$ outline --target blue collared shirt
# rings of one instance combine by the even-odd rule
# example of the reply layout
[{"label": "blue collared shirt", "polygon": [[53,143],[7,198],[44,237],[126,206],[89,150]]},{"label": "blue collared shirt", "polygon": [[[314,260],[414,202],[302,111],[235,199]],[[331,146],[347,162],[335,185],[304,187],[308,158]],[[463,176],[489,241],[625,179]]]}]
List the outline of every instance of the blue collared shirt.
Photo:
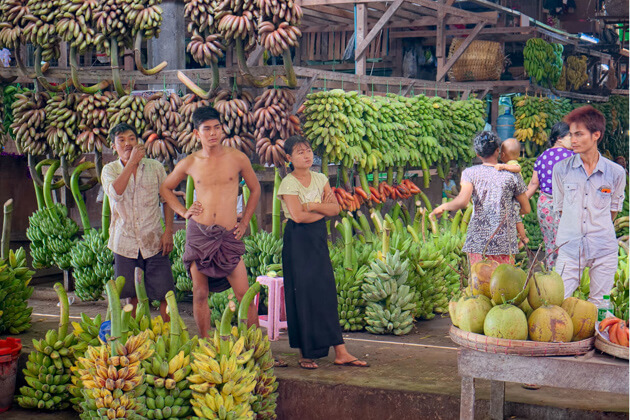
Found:
[{"label": "blue collared shirt", "polygon": [[626,176],[624,169],[619,165],[599,155],[598,162],[590,177],[587,173],[580,155],[577,154],[556,164],[553,170],[553,199],[554,209],[562,213],[556,238],[556,244],[571,255],[580,256],[583,260],[596,258],[618,252],[618,248],[611,213],[620,211],[623,205]]}]

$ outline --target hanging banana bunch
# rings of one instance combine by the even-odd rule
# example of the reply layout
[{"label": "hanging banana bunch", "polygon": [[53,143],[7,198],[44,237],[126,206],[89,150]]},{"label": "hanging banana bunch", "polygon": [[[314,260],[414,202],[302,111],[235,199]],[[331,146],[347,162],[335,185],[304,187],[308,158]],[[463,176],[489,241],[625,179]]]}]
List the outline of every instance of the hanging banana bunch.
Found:
[{"label": "hanging banana bunch", "polygon": [[59,58],[60,52],[60,48],[59,43],[61,40],[55,24],[58,20],[59,16],[62,12],[57,6],[53,0],[29,0],[27,6],[29,10],[28,21],[23,33],[25,41],[42,48],[42,60],[49,61]]},{"label": "hanging banana bunch", "polygon": [[47,127],[46,132],[47,141],[53,153],[57,156],[66,156],[70,162],[75,159],[80,153],[76,143],[76,135],[80,116],[77,111],[77,105],[80,99],[80,95],[76,93],[64,94],[66,93],[57,93],[48,100],[45,110]]},{"label": "hanging banana bunch", "polygon": [[207,0],[187,0],[184,8],[185,14],[185,18],[190,20],[188,27],[188,32],[191,33],[191,40],[187,47],[187,51],[191,53],[193,59],[198,63],[202,65],[211,66],[216,65],[220,59],[224,57],[225,48],[222,36],[217,29],[217,22],[215,19],[215,10],[217,6],[217,1]]},{"label": "hanging banana bunch", "polygon": [[16,101],[12,104],[12,109],[14,120],[10,127],[13,132],[17,148],[23,153],[35,156],[45,155],[49,150],[49,146],[46,140],[46,135],[45,131],[46,123],[46,113],[45,109],[50,96],[47,92],[38,92],[29,91],[15,95]]},{"label": "hanging banana bunch", "polygon": [[561,75],[563,65],[562,54],[564,49],[562,44],[548,43],[540,38],[529,38],[523,51],[524,59],[524,66],[527,73],[536,83],[540,84],[543,82],[550,87],[556,85]]},{"label": "hanging banana bunch", "polygon": [[25,27],[28,25],[29,19],[34,18],[29,9],[28,4],[29,0],[5,0],[0,3],[0,47],[11,49],[18,49],[20,44],[23,43],[23,39]]},{"label": "hanging banana bunch", "polygon": [[258,33],[261,45],[274,56],[279,56],[293,47],[299,46],[298,39],[302,34],[299,28],[303,15],[303,11],[296,1],[290,0],[256,0],[256,4],[260,11],[260,21],[258,29]]},{"label": "hanging banana bunch", "polygon": [[97,50],[104,50],[109,56],[111,53],[111,40],[115,39],[117,42],[118,49],[133,48],[133,37],[132,39],[133,23],[127,22],[127,16],[126,12],[132,9],[132,4],[124,0],[103,0],[96,9],[92,17],[94,26],[98,35],[95,40]]},{"label": "hanging banana bunch", "polygon": [[256,100],[253,109],[253,116],[256,127],[254,135],[256,142],[256,152],[259,156],[261,164],[275,165],[277,167],[282,167],[287,163],[286,155],[284,151],[284,141],[293,135],[300,133],[300,122],[296,115],[290,115],[293,106],[295,102],[295,98],[292,92],[287,89],[272,88],[264,91]]},{"label": "hanging banana bunch", "polygon": [[220,114],[220,118],[226,138],[223,141],[223,145],[237,149],[249,156],[254,152],[255,148],[252,135],[254,122],[253,114],[251,111],[254,97],[248,92],[244,91],[239,94],[236,92],[231,92],[227,90],[222,90],[216,97],[214,101],[214,107]]},{"label": "hanging banana bunch", "polygon": [[132,0],[130,7],[125,9],[127,22],[132,26],[132,35],[141,34],[144,39],[157,38],[159,37],[161,23],[163,19],[162,15],[163,11],[159,5],[162,3],[162,0]]},{"label": "hanging banana bunch", "polygon": [[79,113],[79,120],[77,128],[80,132],[76,138],[76,142],[81,152],[86,153],[96,150],[102,152],[104,147],[109,147],[109,123],[107,115],[107,111],[110,101],[115,98],[115,93],[107,91],[100,93],[82,95],[76,108]]},{"label": "hanging banana bunch", "polygon": [[102,36],[98,35],[93,24],[93,20],[97,13],[99,6],[99,2],[95,0],[80,1],[74,0],[57,0],[59,4],[59,13],[61,18],[56,21],[56,33],[71,47],[81,54],[92,48],[98,43]]},{"label": "hanging banana bunch", "polygon": [[225,41],[227,45],[231,45],[235,40],[237,44],[243,45],[246,52],[251,50],[256,46],[257,40],[257,29],[259,13],[254,0],[218,0],[214,10],[214,19],[217,23],[216,26],[217,30]]},{"label": "hanging banana bunch", "polygon": [[136,130],[139,136],[144,132],[146,125],[146,121],[144,117],[144,109],[147,101],[142,96],[130,95],[125,95],[109,102],[109,106],[107,110],[108,119],[110,128],[112,128],[118,124],[123,122],[135,127]]},{"label": "hanging banana bunch", "polygon": [[572,56],[567,57],[566,70],[566,79],[570,86],[571,90],[578,90],[588,81],[587,66],[588,60],[585,55],[577,56],[570,55]]},{"label": "hanging banana bunch", "polygon": [[113,260],[113,253],[107,246],[107,240],[104,239],[100,229],[90,229],[84,233],[83,239],[76,244],[71,250],[71,264],[73,268],[73,274],[75,281],[75,294],[83,301],[92,301],[102,299],[103,290],[106,282],[114,277]]},{"label": "hanging banana bunch", "polygon": [[29,286],[34,271],[29,270],[26,260],[26,253],[22,247],[17,250],[10,250],[7,259],[0,258],[0,335],[7,331],[11,334],[18,334],[31,328],[31,316],[33,308],[28,306],[28,301],[34,290],[32,286]]},{"label": "hanging banana bunch", "polygon": [[182,104],[179,110],[182,119],[180,124],[177,129],[178,136],[177,138],[178,146],[184,154],[190,154],[200,149],[201,146],[197,138],[193,133],[194,127],[192,120],[192,115],[194,111],[201,107],[210,106],[211,102],[207,99],[203,99],[193,93],[185,95],[182,99]]},{"label": "hanging banana bunch", "polygon": [[181,98],[177,94],[173,93],[169,95],[163,94],[157,94],[150,98],[144,108],[144,116],[146,121],[148,121],[146,130],[142,135],[146,145],[148,156],[163,162],[172,161],[177,157],[178,149],[176,138],[177,136],[177,129],[181,124],[182,118],[178,111],[182,104]]}]

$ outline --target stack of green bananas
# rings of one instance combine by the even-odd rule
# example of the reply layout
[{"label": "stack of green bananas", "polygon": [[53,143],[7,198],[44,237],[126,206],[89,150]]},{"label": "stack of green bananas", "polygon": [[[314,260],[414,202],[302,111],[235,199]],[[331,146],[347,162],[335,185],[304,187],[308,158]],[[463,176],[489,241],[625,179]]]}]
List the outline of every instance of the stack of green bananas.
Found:
[{"label": "stack of green bananas", "polygon": [[82,381],[84,400],[81,404],[82,410],[81,419],[100,419],[145,418],[146,409],[143,395],[147,387],[144,383],[144,371],[141,366],[142,362],[154,354],[153,343],[149,338],[149,333],[145,331],[138,335],[129,337],[124,344],[117,340],[112,343],[96,347],[89,346],[84,357],[79,357],[76,362],[84,367],[77,371]]},{"label": "stack of green bananas", "polygon": [[76,340],[74,334],[68,334],[69,318],[69,304],[66,291],[60,283],[56,283],[54,287],[59,297],[61,312],[59,328],[47,332],[45,338],[41,340],[33,340],[34,351],[30,353],[26,367],[23,371],[28,386],[23,386],[17,399],[18,403],[24,408],[54,410],[66,409],[70,404],[69,386],[71,382],[71,373],[70,369],[73,364],[73,350]]},{"label": "stack of green bananas", "polygon": [[71,250],[76,244],[79,227],[73,220],[67,217],[68,209],[57,202],[53,207],[41,209],[35,212],[29,219],[29,226],[26,233],[28,238],[31,242],[30,248],[34,268],[44,268],[52,266],[53,263],[63,270],[68,270],[71,266]]},{"label": "stack of green bananas", "polygon": [[28,23],[28,19],[31,15],[28,5],[28,0],[5,0],[0,3],[0,20],[3,24],[0,30],[0,47],[6,48],[14,50],[19,45],[23,43],[23,32],[25,27]]},{"label": "stack of green bananas", "polygon": [[567,57],[566,68],[566,78],[570,85],[570,90],[579,90],[582,85],[588,80],[587,65],[588,60],[585,55],[577,56],[572,55]]},{"label": "stack of green bananas", "polygon": [[533,175],[534,167],[536,161],[536,157],[522,157],[518,159],[521,169],[521,175],[526,185],[528,185]]},{"label": "stack of green bananas", "polygon": [[17,250],[10,250],[7,260],[0,259],[0,334],[7,331],[11,334],[18,334],[31,328],[31,316],[33,308],[28,306],[28,300],[32,294],[34,289],[28,286],[32,278],[34,272],[29,269],[26,262],[26,253],[22,247]]},{"label": "stack of green bananas", "polygon": [[616,95],[612,95],[608,102],[595,104],[591,104],[603,113],[606,119],[606,130],[604,138],[598,145],[601,152],[609,151],[613,159],[619,156],[628,156],[629,144],[629,138],[627,130],[630,123],[629,118],[629,98],[626,96]]},{"label": "stack of green bananas", "polygon": [[78,156],[80,152],[76,142],[76,137],[79,119],[80,118],[76,107],[80,99],[80,95],[75,93],[66,94],[64,93],[57,93],[48,100],[45,110],[46,116],[46,135],[47,141],[53,153],[57,156],[66,156],[71,161]]},{"label": "stack of green bananas", "polygon": [[61,40],[56,30],[55,23],[58,19],[61,11],[58,7],[57,1],[51,0],[28,0],[27,6],[29,11],[28,22],[23,33],[25,41],[42,48],[41,55],[42,60],[48,62],[59,58],[60,54],[60,46],[59,44]]},{"label": "stack of green bananas", "polygon": [[201,148],[199,140],[194,133],[194,125],[192,121],[192,115],[196,109],[201,107],[210,106],[211,102],[207,99],[203,99],[192,93],[189,93],[182,98],[183,103],[179,111],[182,118],[182,121],[177,129],[178,136],[177,138],[178,146],[184,154],[190,154],[200,149]]},{"label": "stack of green bananas", "polygon": [[365,276],[365,282],[362,287],[363,293],[363,298],[367,303],[365,320],[367,324],[365,329],[374,334],[387,334],[404,335],[410,332],[413,327],[413,317],[412,312],[415,306],[416,294],[412,287],[407,283],[410,261],[402,256],[397,250],[394,254],[388,252],[385,256],[380,256],[370,263],[370,269]]},{"label": "stack of green bananas", "polygon": [[100,345],[99,334],[102,318],[99,313],[93,320],[84,313],[80,313],[81,322],[72,322],[73,328],[73,333],[76,339],[76,344],[72,347],[72,351],[74,359],[74,365],[70,368],[72,382],[69,386],[69,391],[72,396],[70,400],[74,410],[80,413],[82,409],[80,405],[84,400],[83,391],[83,385],[78,371],[85,368],[82,364],[78,362],[78,358],[83,357],[89,346],[96,347]]},{"label": "stack of green bananas", "polygon": [[228,306],[229,302],[234,302],[238,309],[238,302],[234,294],[233,289],[229,289],[218,293],[212,293],[208,301],[211,312],[211,324],[216,325],[220,320],[223,313]]},{"label": "stack of green bananas", "polygon": [[87,153],[97,150],[102,153],[103,148],[109,146],[109,122],[107,116],[107,110],[109,102],[116,96],[111,92],[103,92],[105,93],[87,94],[83,94],[76,108],[79,113],[78,129],[79,131],[76,142],[82,152]]},{"label": "stack of green bananas", "polygon": [[549,87],[555,86],[561,75],[563,64],[562,56],[563,48],[562,44],[548,43],[540,38],[532,38],[527,41],[523,52],[525,69],[529,75],[536,83],[541,84],[542,81]]},{"label": "stack of green bananas", "polygon": [[188,418],[191,413],[189,401],[192,395],[187,378],[191,372],[191,350],[197,346],[197,337],[190,338],[187,330],[181,328],[182,321],[179,317],[174,292],[168,292],[166,298],[171,318],[170,327],[170,334],[166,336],[162,335],[157,338],[154,348],[155,352],[152,358],[143,361],[142,365],[146,373],[146,382],[148,386],[145,393],[147,410],[146,417],[150,419]]},{"label": "stack of green bananas", "polygon": [[174,235],[174,246],[172,251],[169,256],[171,260],[171,267],[177,290],[180,292],[191,292],[193,287],[192,280],[188,274],[182,259],[184,252],[186,237],[186,229],[179,229]]},{"label": "stack of green bananas", "polygon": [[126,123],[134,127],[139,135],[143,133],[146,126],[146,121],[144,117],[144,108],[147,101],[142,96],[130,95],[125,95],[115,100],[111,100],[107,109],[109,127],[112,128],[120,123]]},{"label": "stack of green bananas", "polygon": [[13,85],[6,85],[3,89],[2,101],[3,111],[0,116],[2,124],[0,128],[0,133],[3,133],[4,138],[0,138],[0,146],[5,143],[9,138],[13,138],[13,132],[11,128],[14,119],[13,104],[16,100],[16,94],[26,92],[26,90]]},{"label": "stack of green bananas", "polygon": [[22,93],[15,94],[16,101],[12,103],[12,111],[14,120],[10,127],[12,131],[18,150],[25,154],[35,155],[33,156],[45,155],[49,150],[49,146],[46,140],[46,117],[45,108],[50,96],[47,92],[38,92],[29,91]]},{"label": "stack of green bananas", "polygon": [[537,196],[535,196],[530,199],[531,212],[524,216],[522,216],[522,220],[528,237],[529,239],[528,248],[532,250],[536,251],[541,244],[543,244],[541,252],[545,253],[544,241],[540,227],[538,219],[537,210]]},{"label": "stack of green bananas", "polygon": [[630,272],[629,267],[629,261],[628,252],[624,248],[620,246],[619,249],[618,267],[615,275],[615,281],[614,286],[610,294],[615,316],[624,320],[628,320],[628,316],[630,297],[629,276]]},{"label": "stack of green bananas", "polygon": [[114,259],[112,251],[107,246],[107,242],[104,238],[100,230],[95,229],[91,229],[84,233],[83,238],[70,250],[71,258],[70,262],[74,270],[73,274],[75,281],[75,294],[83,301],[101,300],[106,282],[114,278],[113,258]]},{"label": "stack of green bananas", "polygon": [[243,240],[246,250],[244,257],[244,261],[247,268],[250,285],[253,284],[258,276],[266,275],[270,271],[274,271],[281,276],[282,269],[281,264],[283,242],[281,238],[277,238],[268,232],[261,230],[254,234],[246,237]]}]

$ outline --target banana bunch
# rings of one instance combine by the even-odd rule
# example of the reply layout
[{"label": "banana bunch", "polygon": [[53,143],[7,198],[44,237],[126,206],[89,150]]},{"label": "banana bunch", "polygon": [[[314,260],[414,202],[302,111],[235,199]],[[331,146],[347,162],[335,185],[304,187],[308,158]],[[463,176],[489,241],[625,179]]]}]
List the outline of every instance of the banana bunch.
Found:
[{"label": "banana bunch", "polygon": [[366,331],[375,334],[387,334],[404,335],[410,332],[413,327],[413,320],[412,311],[415,306],[415,292],[407,283],[408,278],[409,260],[402,257],[400,251],[379,257],[370,263],[370,269],[365,275],[365,282],[362,286],[363,298],[368,304],[365,311]]},{"label": "banana bunch", "polygon": [[146,125],[146,121],[144,117],[144,108],[147,102],[142,96],[130,95],[126,95],[110,101],[107,110],[108,119],[110,128],[112,128],[118,124],[123,122],[135,127],[136,130],[139,135],[144,132]]},{"label": "banana bunch", "polygon": [[4,122],[6,118],[5,103],[5,94],[3,91],[3,95],[0,95],[0,120],[3,124],[0,124],[0,147],[1,149],[9,138],[10,138],[5,127]]},{"label": "banana bunch", "polygon": [[548,43],[540,38],[532,38],[527,41],[523,52],[525,69],[531,78],[537,83],[545,82],[550,87],[556,85],[561,75],[563,64],[562,56],[563,48],[562,44]]},{"label": "banana bunch", "polygon": [[61,12],[54,0],[29,0],[27,4],[30,14],[24,18],[29,20],[24,29],[23,34],[25,41],[42,48],[42,60],[49,61],[59,58],[60,52],[60,45],[59,47],[60,38],[57,32],[55,24]]},{"label": "banana bunch", "polygon": [[255,149],[253,138],[254,117],[251,111],[254,99],[251,93],[244,91],[240,94],[226,90],[219,92],[214,100],[214,107],[220,114],[220,118],[226,136],[223,140],[223,145],[234,148],[241,151],[250,157]]},{"label": "banana bunch", "polygon": [[[544,110],[544,99],[530,96],[520,97],[515,97],[515,104],[514,115],[516,119],[514,137],[524,143],[533,142],[538,145],[542,146],[547,143],[548,135],[548,130],[551,126],[548,122],[548,115]],[[526,153],[527,156],[531,157],[533,153]]]},{"label": "banana bunch", "polygon": [[59,328],[48,331],[44,339],[40,340],[33,339],[34,350],[29,355],[26,367],[23,371],[28,386],[20,387],[20,394],[17,398],[18,403],[24,408],[52,410],[61,410],[67,408],[70,404],[69,384],[71,383],[70,376],[70,369],[73,364],[72,350],[76,340],[74,334],[68,334],[69,316],[69,304],[67,294],[60,283],[56,283],[54,287],[59,297],[61,312]]},{"label": "banana bunch", "polygon": [[278,271],[278,264],[281,264],[282,255],[283,239],[274,237],[273,234],[259,229],[255,234],[242,238],[245,245],[246,252],[244,256],[244,261],[247,268],[250,285],[253,284],[258,276],[266,275],[270,271]]},{"label": "banana bunch", "polygon": [[235,303],[237,310],[239,305],[237,300],[232,289],[231,288],[222,292],[212,293],[208,300],[208,302],[211,312],[211,323],[215,325],[220,322],[222,314],[228,306],[229,302],[233,302]]},{"label": "banana bunch", "polygon": [[566,70],[566,79],[570,84],[571,90],[579,90],[581,86],[585,84],[588,81],[587,66],[588,59],[585,55],[577,56],[572,55],[567,57]]},{"label": "banana bunch", "polygon": [[28,286],[32,278],[34,272],[29,269],[26,262],[26,253],[22,247],[17,250],[10,250],[7,260],[0,259],[0,335],[7,331],[11,334],[19,334],[24,331],[28,330],[31,326],[31,320],[32,308],[28,306],[28,300],[32,294],[34,289]]},{"label": "banana bunch", "polygon": [[187,50],[195,61],[201,65],[210,66],[218,64],[219,60],[223,58],[225,54],[225,47],[223,44],[221,34],[211,34],[204,37],[195,31],[191,37],[191,41],[187,44]]},{"label": "banana bunch", "polygon": [[73,220],[67,217],[68,209],[64,206],[57,203],[51,208],[45,208],[37,211],[29,217],[29,226],[26,233],[28,238],[31,242],[30,248],[33,261],[33,267],[37,269],[49,267],[55,264],[62,270],[66,270],[70,268],[71,250],[76,244],[79,227]]},{"label": "banana bunch", "polygon": [[178,146],[184,154],[190,154],[200,149],[201,147],[199,141],[193,132],[194,128],[194,125],[192,121],[192,115],[197,108],[201,107],[210,106],[211,104],[210,100],[203,99],[192,93],[185,95],[182,99],[183,104],[182,104],[179,110],[182,120],[177,129],[178,136],[177,138]]},{"label": "banana bunch", "polygon": [[[617,238],[627,238],[630,224],[630,219],[626,211],[625,215],[617,217],[614,222],[614,226],[616,233]],[[621,211],[619,214],[623,214]]]},{"label": "banana bunch", "polygon": [[102,36],[95,31],[94,19],[99,11],[99,2],[95,0],[57,0],[59,11],[61,18],[56,21],[55,30],[58,35],[66,42],[80,53],[84,52],[98,44],[103,42]]},{"label": "banana bunch", "polygon": [[163,9],[158,5],[162,3],[162,0],[133,0],[128,3],[131,3],[131,7],[124,9],[126,12],[126,19],[128,23],[132,28],[132,35],[134,36],[138,33],[142,33],[142,35],[145,39],[158,38],[160,31],[160,27],[163,20]]},{"label": "banana bunch", "polygon": [[536,161],[536,157],[519,157],[518,161],[521,167],[521,175],[526,185],[528,185],[533,175],[534,165]]},{"label": "banana bunch", "polygon": [[64,94],[66,93],[57,93],[48,100],[45,110],[46,118],[46,135],[47,141],[53,153],[57,156],[66,156],[70,162],[78,156],[80,152],[76,142],[76,134],[78,129],[79,115],[77,106],[80,99],[80,95],[76,93]]},{"label": "banana bunch", "polygon": [[10,127],[12,131],[18,150],[25,154],[30,154],[35,156],[44,155],[49,152],[49,146],[46,140],[46,114],[45,110],[47,102],[50,98],[48,92],[38,92],[30,91],[14,95],[16,99],[12,106],[12,111],[14,120]]},{"label": "banana bunch", "polygon": [[259,17],[259,11],[255,4],[255,0],[218,0],[214,12],[214,19],[216,22],[216,31],[221,34],[227,45],[231,44],[235,41],[242,42],[244,46],[245,51],[251,51],[257,45],[257,29]]},{"label": "banana bunch", "polygon": [[23,32],[30,19],[35,17],[31,13],[28,6],[29,0],[5,0],[0,3],[0,32],[0,47],[11,49],[15,49],[19,44],[23,43]]},{"label": "banana bunch", "polygon": [[102,92],[104,93],[88,94],[82,95],[76,108],[79,114],[78,129],[80,132],[75,140],[82,153],[89,153],[95,150],[102,152],[104,147],[109,147],[109,123],[107,113],[109,102],[115,98],[115,94],[111,92]]},{"label": "banana bunch", "polygon": [[535,196],[530,199],[531,212],[524,216],[522,216],[522,220],[529,239],[529,243],[527,245],[529,249],[536,251],[541,243],[543,246],[541,252],[545,252],[544,240],[538,219],[537,212],[537,196]]},{"label": "banana bunch", "polygon": [[188,32],[193,33],[204,33],[208,31],[212,33],[216,33],[215,10],[218,4],[216,0],[185,0],[184,12],[185,18],[189,21]]},{"label": "banana bunch", "polygon": [[177,135],[177,129],[182,122],[182,118],[178,111],[182,104],[181,98],[177,94],[173,93],[169,95],[163,94],[158,94],[151,97],[144,108],[144,116],[146,121],[148,121],[146,130],[142,135],[143,140],[145,140],[148,156],[163,162],[171,161],[176,159],[178,151],[177,143],[176,139]]},{"label": "banana bunch", "polygon": [[567,67],[563,66],[561,74],[559,79],[555,86],[556,89],[562,91],[567,91],[567,80],[566,71]]},{"label": "banana bunch", "polygon": [[289,51],[291,47],[299,47],[298,39],[302,34],[299,28],[303,15],[301,7],[294,0],[256,0],[256,6],[258,7],[260,16],[260,22],[258,26],[258,35],[262,46],[274,56],[279,56],[285,51]]},{"label": "banana bunch", "polygon": [[622,156],[627,156],[627,152],[630,147],[628,143],[629,139],[627,128],[630,124],[629,117],[629,98],[619,95],[612,95],[607,102],[599,104],[592,104],[594,107],[602,112],[606,118],[606,134],[602,140],[598,145],[599,149],[603,152],[607,150],[611,153],[613,157]]},{"label": "banana bunch", "polygon": [[106,283],[110,280],[114,278],[113,262],[114,258],[112,251],[107,247],[107,242],[104,238],[100,230],[95,229],[91,229],[84,233],[83,238],[70,250],[71,258],[70,262],[73,268],[73,274],[75,281],[75,294],[83,301],[91,301],[103,299],[102,294]]},{"label": "banana bunch", "polygon": [[169,255],[171,262],[171,266],[176,285],[177,290],[181,292],[191,292],[193,287],[192,280],[188,274],[184,264],[182,258],[184,252],[186,236],[186,229],[179,229],[174,235],[174,245],[173,250]]},{"label": "banana bunch", "polygon": [[6,143],[6,141],[13,137],[13,132],[11,128],[14,119],[14,115],[12,110],[13,104],[16,100],[15,95],[26,92],[26,90],[17,87],[13,85],[6,85],[3,89],[3,93],[0,97],[0,117],[2,124],[0,124],[0,148]]},{"label": "banana bunch", "polygon": [[[83,386],[84,401],[80,404],[83,410],[81,419],[94,419],[146,418],[143,394],[148,386],[144,383],[144,371],[140,364],[154,354],[153,343],[149,338],[149,332],[143,332],[138,335],[129,337],[124,345],[120,340],[97,347],[88,347],[84,357],[79,357],[76,362],[84,367],[78,370]],[[115,346],[113,352],[111,346]]]},{"label": "banana bunch", "polygon": [[191,53],[192,58],[199,64],[209,66],[215,65],[225,56],[225,47],[222,35],[217,28],[218,20],[214,19],[219,4],[217,0],[185,0],[184,12],[185,18],[189,21],[188,28],[188,32],[191,33],[191,40],[187,46],[187,51]]},{"label": "banana bunch", "polygon": [[255,123],[256,129],[254,134],[256,142],[256,152],[259,156],[261,164],[274,165],[277,167],[283,167],[287,161],[283,146],[286,139],[300,132],[300,120],[294,115],[290,115],[293,106],[295,102],[295,98],[291,90],[274,88],[265,90],[255,101],[253,109],[253,116]]},{"label": "banana bunch", "polygon": [[100,345],[99,334],[102,318],[99,313],[93,320],[84,313],[80,313],[81,322],[72,322],[74,337],[75,335],[76,343],[71,349],[75,363],[70,367],[72,383],[67,387],[71,395],[70,401],[74,410],[80,413],[82,409],[80,405],[84,400],[83,391],[83,385],[78,371],[85,368],[82,364],[78,362],[78,358],[83,357],[89,346],[95,347]]},{"label": "banana bunch", "polygon": [[619,247],[618,267],[615,276],[614,286],[610,294],[615,316],[621,319],[627,320],[628,316],[630,297],[628,257],[628,253],[623,247]]},{"label": "banana bunch", "polygon": [[158,339],[160,337],[168,338],[170,334],[171,324],[170,322],[164,322],[163,318],[159,315],[155,317],[151,318],[145,315],[133,317],[129,320],[129,330],[135,335],[147,332],[149,340],[155,343]]},{"label": "banana bunch", "polygon": [[115,38],[118,44],[119,50],[126,48],[133,49],[133,33],[135,25],[135,21],[131,22],[127,20],[127,15],[138,7],[135,2],[124,0],[103,0],[99,5],[92,17],[92,24],[98,34],[95,43],[98,50],[104,50],[109,56],[111,45],[111,41]]}]

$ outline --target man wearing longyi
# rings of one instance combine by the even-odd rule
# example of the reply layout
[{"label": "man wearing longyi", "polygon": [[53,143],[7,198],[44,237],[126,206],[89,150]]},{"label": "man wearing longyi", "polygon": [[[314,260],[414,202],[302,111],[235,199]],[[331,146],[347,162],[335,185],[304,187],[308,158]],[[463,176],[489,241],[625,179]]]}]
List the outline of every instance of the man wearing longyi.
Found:
[{"label": "man wearing longyi", "polygon": [[[224,135],[218,112],[211,107],[201,107],[193,113],[194,133],[200,141],[202,148],[178,163],[172,173],[168,175],[160,190],[162,197],[175,212],[188,220],[183,261],[191,276],[193,283],[193,301],[194,317],[202,337],[206,337],[211,326],[208,299],[209,292],[220,292],[232,287],[239,303],[249,287],[246,270],[242,257],[245,252],[245,246],[241,240],[257,205],[260,195],[260,186],[248,157],[240,151],[221,145]],[[197,199],[188,209],[179,201],[173,191],[189,174],[193,178]],[[239,183],[241,175],[251,192],[250,198],[239,222],[236,213]],[[248,310],[248,325],[257,324],[258,318],[253,303]]]}]

